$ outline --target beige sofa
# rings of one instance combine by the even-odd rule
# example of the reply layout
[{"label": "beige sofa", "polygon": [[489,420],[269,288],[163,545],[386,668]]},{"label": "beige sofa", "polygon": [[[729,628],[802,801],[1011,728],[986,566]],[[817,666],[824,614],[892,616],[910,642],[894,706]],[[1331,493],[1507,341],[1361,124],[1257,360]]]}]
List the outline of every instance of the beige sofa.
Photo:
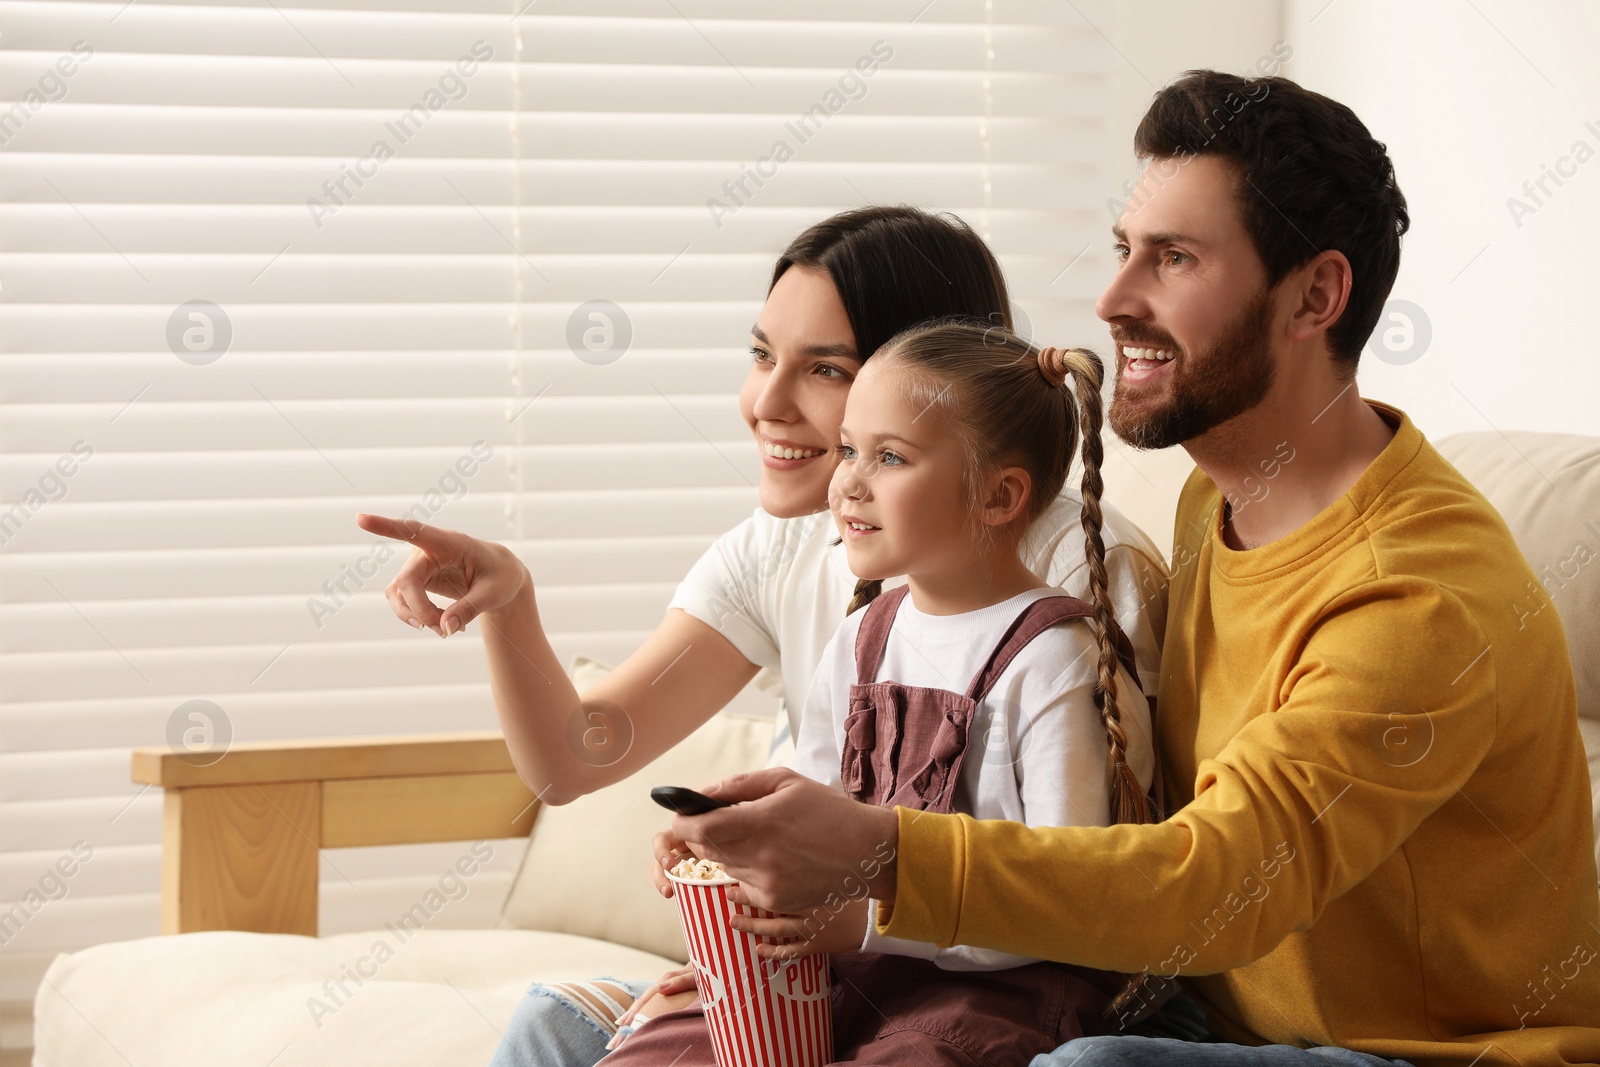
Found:
[{"label": "beige sofa", "polygon": [[[761,765],[768,757],[771,723],[724,715],[630,780],[568,806],[542,810],[513,772],[503,744],[493,736],[237,747],[211,768],[190,767],[166,750],[143,750],[135,756],[135,778],[167,789],[162,927],[170,936],[103,945],[56,958],[40,988],[35,1003],[35,1064],[44,1067],[361,1064],[385,1067],[485,1063],[530,979],[652,976],[685,957],[672,905],[650,893],[642,867],[649,837],[665,816],[646,799],[650,784],[696,782]],[[1578,683],[1581,723],[1593,778],[1600,772],[1600,438],[1522,433],[1449,437],[1439,447],[1502,511],[1545,589],[1566,627]],[[406,918],[369,932],[316,938],[317,849],[342,845],[458,840],[463,844],[458,877],[438,886],[443,899],[476,867],[470,842],[530,832],[527,854],[495,930],[430,930],[434,901],[424,895]]]}]

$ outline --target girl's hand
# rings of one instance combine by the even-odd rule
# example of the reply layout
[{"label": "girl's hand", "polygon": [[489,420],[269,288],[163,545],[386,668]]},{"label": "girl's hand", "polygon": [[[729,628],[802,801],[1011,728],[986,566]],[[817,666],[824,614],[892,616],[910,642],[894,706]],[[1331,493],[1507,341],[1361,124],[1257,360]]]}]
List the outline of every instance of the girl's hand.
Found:
[{"label": "girl's hand", "polygon": [[636,1024],[636,1020],[645,1021],[667,1012],[687,1006],[697,993],[693,965],[686,965],[682,968],[669,971],[640,994],[617,1020],[618,1032],[606,1045],[607,1050],[617,1047],[624,1038],[621,1028]]},{"label": "girl's hand", "polygon": [[[816,908],[811,916],[781,916],[770,919],[756,917],[737,910],[729,922],[734,928],[754,934],[767,940],[756,945],[755,952],[760,958],[787,961],[819,953],[842,954],[859,951],[865,936],[868,913],[868,899],[853,901],[839,912],[830,914],[826,908]],[[730,888],[730,899],[737,899],[742,895]]]},{"label": "girl's hand", "polygon": [[657,890],[665,897],[671,898],[674,894],[673,885],[666,872],[680,860],[692,855],[686,844],[667,831],[662,831],[653,836],[652,849],[656,861],[652,868],[652,880]]},{"label": "girl's hand", "polygon": [[[525,565],[505,546],[477,539],[461,532],[437,528],[412,519],[357,514],[357,523],[364,531],[411,543],[411,555],[384,592],[396,616],[416,628],[429,628],[443,637],[459,631],[478,615],[505,607],[531,579]],[[454,603],[441,610],[426,594],[435,593],[454,598]]]}]

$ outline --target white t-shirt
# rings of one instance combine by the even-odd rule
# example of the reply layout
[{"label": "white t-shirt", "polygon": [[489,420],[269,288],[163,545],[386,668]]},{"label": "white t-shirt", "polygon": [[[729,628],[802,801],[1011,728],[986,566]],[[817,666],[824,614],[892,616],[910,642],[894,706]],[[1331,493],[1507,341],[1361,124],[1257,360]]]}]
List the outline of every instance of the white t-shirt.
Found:
[{"label": "white t-shirt", "polygon": [[[1093,700],[1099,653],[1092,622],[1074,620],[1044,629],[1016,655],[975,709],[952,807],[979,819],[1002,819],[1038,826],[1110,825],[1107,739]],[[1039,587],[978,610],[951,615],[925,615],[907,595],[899,606],[876,677],[869,679],[964,693],[1017,617],[1033,602],[1064,590]],[[841,789],[841,746],[851,687],[858,679],[855,646],[865,610],[850,614],[825,648],[801,717],[793,769],[819,782]],[[862,949],[928,958],[949,970],[996,970],[1033,962],[1032,958],[965,946],[949,948],[877,935],[873,914]],[[1117,702],[1128,740],[1126,758],[1146,791],[1155,771],[1148,700],[1119,665]]]},{"label": "white t-shirt", "polygon": [[[780,674],[789,729],[797,734],[799,718],[824,648],[844,619],[857,580],[848,567],[845,545],[830,545],[837,536],[830,512],[780,520],[757,508],[754,514],[712,544],[682,580],[668,606],[684,610],[724,635],[752,663]],[[1102,502],[1105,562],[1114,615],[1133,647],[1143,691],[1156,694],[1167,598],[1167,571],[1159,550],[1141,530],[1110,505]],[[1059,495],[1036,521],[1020,548],[1022,561],[1044,581],[1086,601],[1090,599],[1079,496],[1070,490]],[[906,583],[903,576],[884,581],[885,591]]]}]

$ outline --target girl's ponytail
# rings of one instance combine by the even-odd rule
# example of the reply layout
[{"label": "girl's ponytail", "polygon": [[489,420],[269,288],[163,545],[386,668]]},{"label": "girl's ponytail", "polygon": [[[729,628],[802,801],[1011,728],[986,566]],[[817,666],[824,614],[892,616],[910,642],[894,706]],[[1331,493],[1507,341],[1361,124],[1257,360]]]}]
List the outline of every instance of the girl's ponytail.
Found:
[{"label": "girl's ponytail", "polygon": [[1112,613],[1101,528],[1103,519],[1100,501],[1103,491],[1102,392],[1104,367],[1096,354],[1089,350],[1044,348],[1039,355],[1041,370],[1051,382],[1064,386],[1068,374],[1074,379],[1081,453],[1083,461],[1081,520],[1085,535],[1085,549],[1098,652],[1098,667],[1094,698],[1108,739],[1108,775],[1110,782],[1110,815],[1114,822],[1146,823],[1152,821],[1146,795],[1126,757],[1127,739],[1117,700],[1117,669],[1116,636],[1120,633]]},{"label": "girl's ponytail", "polygon": [[[1126,737],[1116,699],[1116,625],[1110,609],[1100,502],[1103,491],[1102,395],[1103,365],[1095,353],[1082,349],[1043,349],[1040,354],[1041,367],[1049,379],[1061,385],[1069,372],[1075,381],[1083,464],[1081,491],[1085,549],[1099,657],[1095,699],[1109,741],[1108,768],[1111,786],[1111,816],[1114,822],[1145,823],[1153,821],[1146,796],[1126,758]],[[1140,1008],[1153,1000],[1153,977],[1148,971],[1131,976],[1106,1010],[1106,1016],[1122,1019],[1136,1003]]]}]

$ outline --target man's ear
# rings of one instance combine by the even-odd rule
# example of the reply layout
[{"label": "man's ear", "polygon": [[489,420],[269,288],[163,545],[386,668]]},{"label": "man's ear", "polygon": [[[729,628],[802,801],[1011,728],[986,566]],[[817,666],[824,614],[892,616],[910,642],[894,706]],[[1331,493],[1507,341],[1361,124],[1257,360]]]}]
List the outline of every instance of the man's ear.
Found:
[{"label": "man's ear", "polygon": [[1346,309],[1353,280],[1351,265],[1343,253],[1335,250],[1328,250],[1320,253],[1285,279],[1290,301],[1289,338],[1295,341],[1308,340],[1325,333],[1336,323]]},{"label": "man's ear", "polygon": [[993,473],[988,480],[984,506],[981,517],[984,524],[991,526],[1004,526],[1023,514],[1032,494],[1031,477],[1027,471],[1020,467],[1005,467]]}]

